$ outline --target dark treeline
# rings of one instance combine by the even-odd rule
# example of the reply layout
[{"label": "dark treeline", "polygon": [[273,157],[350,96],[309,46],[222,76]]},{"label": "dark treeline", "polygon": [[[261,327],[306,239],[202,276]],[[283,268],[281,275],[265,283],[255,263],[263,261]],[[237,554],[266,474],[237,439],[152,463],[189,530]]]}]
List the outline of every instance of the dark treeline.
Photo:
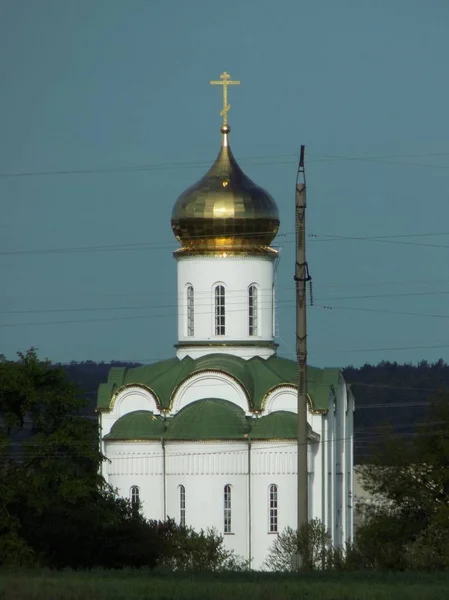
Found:
[{"label": "dark treeline", "polygon": [[[356,400],[355,425],[355,454],[356,462],[361,463],[369,461],[374,448],[389,424],[397,436],[406,437],[417,430],[424,419],[430,398],[440,391],[449,389],[449,365],[441,359],[433,364],[423,360],[417,364],[382,361],[375,365],[366,364],[358,368],[349,366],[344,369],[344,376],[352,386]],[[74,362],[63,366],[69,377],[81,389],[87,400],[86,412],[90,417],[95,415],[96,396],[99,384],[107,380],[109,369],[113,366],[125,366],[132,369],[140,363],[113,362],[111,363],[86,361],[79,363]]]}]

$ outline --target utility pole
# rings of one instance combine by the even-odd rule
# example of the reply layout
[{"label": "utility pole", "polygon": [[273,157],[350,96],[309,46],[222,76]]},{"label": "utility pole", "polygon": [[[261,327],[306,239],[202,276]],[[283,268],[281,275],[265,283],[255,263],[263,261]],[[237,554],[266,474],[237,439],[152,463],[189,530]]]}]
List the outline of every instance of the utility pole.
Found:
[{"label": "utility pole", "polygon": [[[303,525],[308,523],[308,450],[307,427],[307,333],[306,310],[306,300],[307,282],[311,280],[306,259],[306,187],[304,161],[305,147],[301,145],[301,151],[296,183],[296,255],[295,274],[294,278],[296,283],[296,345],[298,372],[297,388],[298,394],[297,400],[298,420],[297,461],[297,525],[298,531]],[[299,557],[304,562],[305,556]]]}]

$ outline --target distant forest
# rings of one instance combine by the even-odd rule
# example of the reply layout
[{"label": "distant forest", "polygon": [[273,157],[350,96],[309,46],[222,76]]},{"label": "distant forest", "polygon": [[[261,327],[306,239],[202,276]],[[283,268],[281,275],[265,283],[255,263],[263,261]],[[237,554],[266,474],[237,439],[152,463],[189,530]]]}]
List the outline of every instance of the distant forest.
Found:
[{"label": "distant forest", "polygon": [[[389,434],[406,438],[420,433],[420,425],[425,417],[430,401],[440,392],[449,391],[449,365],[441,359],[433,364],[423,361],[416,365],[382,361],[376,365],[366,364],[359,368],[348,366],[343,370],[346,381],[351,385],[356,399],[355,424],[355,459],[357,463],[369,461],[377,444]],[[140,363],[127,363],[123,362],[101,363],[88,361],[63,365],[70,379],[78,385],[87,399],[86,415],[91,417],[95,415],[96,396],[99,384],[107,380],[109,370],[112,366],[137,367]]]}]

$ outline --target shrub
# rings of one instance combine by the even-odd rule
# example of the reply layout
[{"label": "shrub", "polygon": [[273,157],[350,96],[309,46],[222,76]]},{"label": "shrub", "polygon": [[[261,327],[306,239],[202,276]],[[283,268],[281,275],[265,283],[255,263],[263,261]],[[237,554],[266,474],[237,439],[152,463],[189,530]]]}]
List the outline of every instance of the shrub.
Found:
[{"label": "shrub", "polygon": [[222,536],[214,529],[202,530],[198,532],[191,528],[178,525],[170,518],[167,522],[158,524],[165,543],[164,553],[159,563],[161,567],[176,571],[212,571],[243,570],[247,569],[247,562],[232,551],[225,549]]},{"label": "shrub", "polygon": [[[313,519],[308,524],[304,525],[298,530],[287,527],[274,541],[270,549],[269,554],[265,562],[265,567],[270,570],[278,571],[311,570],[331,568],[332,564],[333,550],[331,546],[331,536],[319,519]],[[295,557],[299,554],[301,561],[296,562]]]}]

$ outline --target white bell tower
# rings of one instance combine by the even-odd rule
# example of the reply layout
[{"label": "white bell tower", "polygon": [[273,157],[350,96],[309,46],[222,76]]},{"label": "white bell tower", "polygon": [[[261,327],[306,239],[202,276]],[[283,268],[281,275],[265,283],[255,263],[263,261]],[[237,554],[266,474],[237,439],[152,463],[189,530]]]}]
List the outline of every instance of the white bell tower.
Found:
[{"label": "white bell tower", "polygon": [[230,353],[245,358],[256,356],[267,358],[275,353],[274,330],[275,317],[274,292],[274,265],[279,252],[269,246],[280,228],[277,205],[271,195],[246,176],[235,160],[229,145],[227,86],[240,83],[230,80],[228,73],[223,73],[220,81],[210,83],[223,85],[223,106],[222,143],[217,159],[203,178],[184,192],[178,199],[172,212],[172,230],[182,246],[174,253],[177,263],[178,303],[178,333],[177,356],[181,358],[187,355],[196,358],[213,352]]}]

